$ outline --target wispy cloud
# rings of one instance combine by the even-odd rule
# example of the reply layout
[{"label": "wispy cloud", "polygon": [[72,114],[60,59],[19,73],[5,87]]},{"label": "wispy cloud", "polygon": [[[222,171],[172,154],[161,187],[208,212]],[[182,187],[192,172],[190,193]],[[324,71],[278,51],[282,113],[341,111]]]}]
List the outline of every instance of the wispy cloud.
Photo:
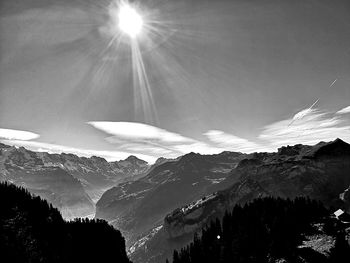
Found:
[{"label": "wispy cloud", "polygon": [[87,123],[111,136],[106,138],[107,141],[114,144],[119,150],[124,150],[130,152],[140,152],[144,154],[160,157],[160,156],[171,157],[176,157],[192,151],[204,154],[211,154],[218,153],[224,150],[218,147],[212,146],[206,143],[172,132],[153,126],[147,124],[130,122],[90,122]]},{"label": "wispy cloud", "polygon": [[25,140],[23,141],[36,139],[40,137],[38,134],[32,132],[20,130],[6,129],[0,128],[0,139],[20,140]]},{"label": "wispy cloud", "polygon": [[303,118],[309,114],[312,113],[312,110],[314,106],[318,103],[319,99],[317,99],[309,108],[305,109],[302,110],[298,112],[294,115],[292,119],[288,125],[289,126],[294,123],[294,122]]},{"label": "wispy cloud", "polygon": [[53,153],[60,153],[65,152],[88,157],[94,155],[103,157],[110,161],[124,159],[132,154],[149,162],[153,162],[159,157],[173,158],[191,152],[195,152],[203,154],[215,154],[226,150],[229,151],[251,152],[262,151],[276,151],[278,147],[286,145],[292,145],[300,143],[312,145],[322,141],[328,141],[333,140],[338,137],[350,143],[350,120],[349,115],[344,115],[350,111],[350,107],[347,107],[337,112],[327,112],[311,107],[297,113],[293,117],[270,124],[262,128],[261,132],[253,139],[249,140],[227,132],[219,130],[209,130],[203,134],[207,139],[207,141],[201,141],[173,132],[153,126],[141,123],[129,122],[89,122],[88,124],[106,134],[105,140],[113,146],[113,150],[97,150],[77,148],[35,141],[40,135],[31,132],[5,129],[0,129],[0,141],[11,145],[22,146],[35,151],[43,151]]},{"label": "wispy cloud", "polygon": [[309,109],[305,109],[300,111],[294,115],[292,119],[293,121],[301,119],[306,116],[313,111],[311,110],[313,109],[307,108]]},{"label": "wispy cloud", "polygon": [[328,141],[333,140],[338,137],[350,142],[350,124],[349,120],[330,112],[324,112],[313,108],[317,101],[310,107],[301,111],[289,119],[282,120],[263,127],[262,132],[257,136],[255,140],[250,140],[219,130],[209,130],[203,134],[208,139],[208,143],[190,138],[185,136],[152,126],[140,123],[118,122],[89,122],[89,124],[98,129],[103,131],[110,136],[106,137],[107,141],[114,144],[117,149],[122,151],[140,153],[147,155],[159,157],[176,157],[193,151],[203,154],[212,154],[219,153],[225,150],[230,151],[250,152],[265,151],[276,151],[278,147],[285,145],[292,145],[300,143],[307,144],[315,144],[321,141]]},{"label": "wispy cloud", "polygon": [[131,122],[87,122],[92,126],[109,134],[121,139],[138,140],[153,141],[162,142],[168,144],[187,143],[191,143],[193,140],[176,133],[170,132],[166,130],[153,126],[141,123]]},{"label": "wispy cloud", "polygon": [[301,118],[294,121],[292,125],[288,126],[292,119],[283,120],[266,126],[258,137],[258,138],[267,142],[272,146],[277,147],[288,144],[292,145],[300,143],[307,144],[315,144],[321,141],[328,141],[333,140],[338,137],[350,142],[350,124],[348,120],[335,115],[334,113],[321,111],[316,109],[310,109],[308,113]]},{"label": "wispy cloud", "polygon": [[348,106],[336,112],[336,114],[346,114],[350,113],[350,106]]},{"label": "wispy cloud", "polygon": [[236,151],[247,152],[251,152],[263,150],[262,146],[256,143],[240,137],[236,136],[232,134],[229,134],[219,130],[210,130],[207,132],[203,134],[208,137],[209,140],[221,148],[223,148],[227,150]]}]

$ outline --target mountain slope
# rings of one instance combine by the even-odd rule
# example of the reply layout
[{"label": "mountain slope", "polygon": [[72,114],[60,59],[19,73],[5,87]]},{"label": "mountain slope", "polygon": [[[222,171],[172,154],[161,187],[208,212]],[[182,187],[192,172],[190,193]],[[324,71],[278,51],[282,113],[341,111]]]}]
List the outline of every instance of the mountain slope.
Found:
[{"label": "mountain slope", "polygon": [[[332,205],[348,209],[350,207],[342,207],[344,204],[338,196],[350,186],[350,145],[338,139],[332,142],[318,144],[310,148],[298,145],[293,147],[295,154],[291,155],[285,153],[285,149],[281,148],[279,152],[273,155],[257,155],[249,160],[243,160],[232,172],[231,176],[239,177],[239,181],[229,188],[217,193],[215,197],[210,200],[190,209],[184,209],[183,215],[189,215],[200,207],[203,211],[209,206],[213,206],[217,208],[216,214],[221,214],[227,209],[238,203],[243,204],[257,197],[266,196],[276,196],[286,198],[294,198],[298,196],[307,196],[323,202],[328,206]],[[168,216],[168,223],[172,222],[172,217]],[[171,233],[172,229],[170,226],[169,230]]]},{"label": "mountain slope", "polygon": [[[344,231],[345,225],[335,219],[328,216],[329,212],[318,202],[303,198],[298,198],[292,201],[283,199],[265,198],[255,200],[243,206],[236,205],[231,212],[226,212],[222,220],[212,221],[209,226],[202,230],[200,237],[196,236],[191,244],[173,253],[173,263],[192,262],[190,263],[213,262],[223,263],[230,262],[253,262],[266,263],[275,262],[334,263],[347,262],[350,256],[350,247],[346,240],[346,236]],[[312,246],[322,241],[326,245],[320,246]]]},{"label": "mountain slope", "polygon": [[106,191],[96,205],[96,217],[108,220],[123,231],[130,243],[134,240],[141,234],[148,231],[162,222],[165,215],[177,207],[192,201],[217,189],[222,189],[227,187],[222,183],[229,173],[246,155],[239,153],[224,152],[216,155],[203,155],[191,153],[174,160],[159,160],[150,170],[146,176],[139,180],[121,184]]},{"label": "mountain slope", "polygon": [[30,151],[22,147],[13,147],[0,143],[0,181],[8,181],[27,188],[33,193],[37,194],[51,202],[54,206],[59,208],[65,218],[70,218],[80,216],[86,216],[94,214],[94,203],[102,194],[107,189],[121,181],[128,180],[135,180],[144,175],[150,167],[147,163],[133,156],[118,162],[108,162],[102,158],[94,156],[90,158],[81,157],[71,154],[50,154],[43,152],[36,152]]},{"label": "mountain slope", "polygon": [[349,204],[347,190],[350,185],[350,145],[338,139],[328,143],[322,142],[314,146],[299,145],[283,147],[275,153],[257,153],[249,155],[237,165],[222,183],[229,187],[177,209],[167,215],[164,220],[163,228],[140,246],[136,247],[131,256],[136,263],[143,257],[143,263],[152,258],[152,262],[163,262],[165,256],[169,256],[173,249],[184,246],[191,240],[193,233],[200,229],[209,222],[217,217],[221,218],[227,210],[231,210],[234,205],[243,204],[256,198],[267,196],[273,196],[285,198],[294,198],[298,196],[309,196],[314,199],[322,201],[325,205],[340,208],[349,209]]}]

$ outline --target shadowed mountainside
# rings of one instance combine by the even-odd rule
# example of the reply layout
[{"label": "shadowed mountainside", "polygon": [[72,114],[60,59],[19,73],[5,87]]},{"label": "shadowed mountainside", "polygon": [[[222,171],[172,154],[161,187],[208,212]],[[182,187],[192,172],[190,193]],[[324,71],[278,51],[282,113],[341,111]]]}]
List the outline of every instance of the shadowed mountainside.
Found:
[{"label": "shadowed mountainside", "polygon": [[350,247],[346,239],[345,224],[336,219],[329,216],[329,211],[319,202],[304,198],[297,198],[293,200],[277,198],[264,198],[255,200],[243,206],[235,205],[231,212],[226,212],[221,221],[217,219],[201,230],[200,237],[196,234],[190,245],[173,253],[173,263],[193,263],[210,262],[225,263],[231,262],[244,263],[248,262],[271,263],[283,262],[326,263],[346,263],[350,256]]},{"label": "shadowed mountainside", "polygon": [[77,219],[69,222],[64,221],[58,210],[39,197],[34,197],[26,190],[7,183],[0,183],[0,240],[1,262],[8,263],[12,262],[16,263],[43,262],[57,263],[80,262],[111,262],[130,263],[125,251],[125,242],[120,232],[102,220]]},{"label": "shadowed mountainside", "polygon": [[145,175],[149,167],[148,163],[133,156],[121,161],[109,162],[102,158],[93,156],[92,158],[81,157],[71,154],[51,154],[43,152],[36,152],[30,151],[22,147],[13,147],[0,143],[0,181],[8,181],[26,188],[32,192],[39,195],[52,203],[55,207],[59,208],[65,218],[93,215],[95,211],[94,204],[104,191],[122,181],[135,180]]},{"label": "shadowed mountainside", "polygon": [[228,152],[224,152],[216,155],[203,155],[192,153],[185,155],[174,160],[166,160],[162,159],[156,162],[147,175],[139,180],[131,182],[123,183],[106,191],[96,205],[96,218],[100,218],[108,220],[119,229],[121,229],[129,242],[134,241],[140,235],[161,224],[165,215],[174,209],[180,206],[197,199],[218,189],[223,189],[228,186],[223,183],[230,172],[246,155],[241,153]]},{"label": "shadowed mountainside", "polygon": [[176,209],[165,217],[163,227],[146,241],[138,244],[134,247],[131,256],[134,262],[148,262],[164,262],[165,257],[170,257],[173,249],[182,247],[190,242],[194,234],[214,218],[222,218],[226,210],[230,210],[237,204],[244,204],[256,198],[267,196],[272,196],[284,198],[294,198],[298,196],[308,196],[314,199],[322,201],[328,207],[332,206],[349,211],[349,198],[348,189],[350,185],[350,145],[338,139],[328,143],[322,142],[314,146],[299,145],[283,147],[275,153],[257,153],[249,155],[236,166],[222,183],[230,187],[213,193]]}]

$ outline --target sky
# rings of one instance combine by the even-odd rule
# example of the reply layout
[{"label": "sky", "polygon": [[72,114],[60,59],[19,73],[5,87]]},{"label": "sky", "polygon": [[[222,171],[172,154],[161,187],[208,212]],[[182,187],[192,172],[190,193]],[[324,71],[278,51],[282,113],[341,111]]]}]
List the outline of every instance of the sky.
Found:
[{"label": "sky", "polygon": [[120,0],[2,0],[0,6],[0,141],[38,151],[59,152],[71,152],[83,156],[99,155],[109,160],[123,159],[132,154],[151,162],[160,157],[172,158],[191,152],[212,154],[227,150],[240,152],[275,151],[283,145],[312,144],[337,138],[350,142],[350,2],[346,0],[166,0],[130,1],[144,20],[144,28],[137,38],[131,39],[118,29],[117,17]]}]

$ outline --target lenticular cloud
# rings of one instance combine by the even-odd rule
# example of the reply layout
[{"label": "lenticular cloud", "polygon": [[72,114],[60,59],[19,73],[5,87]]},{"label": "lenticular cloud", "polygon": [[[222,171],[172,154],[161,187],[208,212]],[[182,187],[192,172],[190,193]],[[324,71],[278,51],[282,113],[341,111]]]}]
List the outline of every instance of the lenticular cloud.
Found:
[{"label": "lenticular cloud", "polygon": [[36,139],[40,137],[38,134],[31,132],[19,130],[7,129],[0,129],[0,139],[17,140],[23,140],[23,141]]}]

